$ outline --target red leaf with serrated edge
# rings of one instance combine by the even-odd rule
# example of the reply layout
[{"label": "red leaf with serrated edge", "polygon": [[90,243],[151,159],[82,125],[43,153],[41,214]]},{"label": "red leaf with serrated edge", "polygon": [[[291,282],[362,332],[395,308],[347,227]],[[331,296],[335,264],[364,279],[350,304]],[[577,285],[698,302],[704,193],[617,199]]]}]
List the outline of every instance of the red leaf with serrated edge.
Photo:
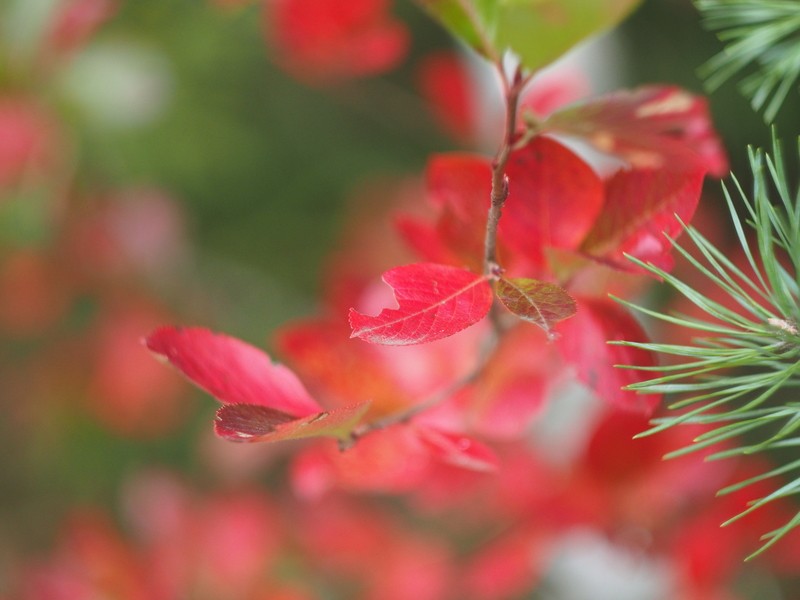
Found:
[{"label": "red leaf with serrated edge", "polygon": [[606,342],[619,340],[641,342],[648,341],[647,335],[637,321],[621,306],[609,300],[588,298],[579,298],[576,316],[562,323],[560,330],[562,337],[558,347],[565,359],[576,367],[578,377],[602,399],[623,410],[651,415],[660,401],[661,396],[656,394],[638,394],[622,387],[654,377],[653,372],[619,368],[614,365],[655,366],[654,353],[637,348],[609,344]]},{"label": "red leaf with serrated edge", "polygon": [[670,254],[671,244],[667,236],[675,238],[683,231],[679,219],[686,223],[690,221],[696,209],[702,189],[704,174],[699,168],[693,171],[649,170],[620,170],[606,184],[606,203],[602,213],[580,248],[589,255],[600,258],[611,265],[624,270],[636,270],[635,265],[625,258],[624,253],[668,269],[672,263]]},{"label": "red leaf with serrated edge", "polygon": [[378,316],[368,316],[351,309],[349,316],[353,336],[369,342],[390,345],[404,345],[424,343],[448,337],[480,321],[489,311],[493,298],[492,291],[485,276],[451,266],[428,263],[420,263],[393,268],[383,274],[383,281],[393,289],[399,308],[382,310]]},{"label": "red leaf with serrated edge", "polygon": [[673,86],[646,86],[633,90],[619,91],[568,107],[551,115],[542,125],[543,131],[577,136],[589,142],[601,151],[621,156],[636,168],[700,169],[718,177],[725,176],[728,168],[724,149],[712,126],[705,99]]},{"label": "red leaf with serrated edge", "polygon": [[309,395],[294,373],[286,367],[272,362],[264,352],[240,340],[202,328],[165,326],[156,330],[143,341],[151,351],[167,360],[194,383],[224,403],[258,405],[288,414],[295,418],[316,414],[320,411],[320,406]]},{"label": "red leaf with serrated edge", "polygon": [[524,320],[528,321],[542,328],[552,340],[555,336],[553,329],[555,324],[574,315],[576,310],[575,300],[560,286],[547,282],[526,278],[510,279],[502,278],[497,282],[496,291],[499,299],[510,311]]},{"label": "red leaf with serrated edge", "polygon": [[489,447],[473,439],[457,433],[447,432],[436,428],[419,426],[417,432],[420,438],[431,450],[434,457],[448,464],[475,471],[491,471],[496,469],[499,463],[497,456]]},{"label": "red leaf with serrated edge", "polygon": [[516,252],[520,252],[535,264],[542,263],[544,248],[551,247],[574,249],[578,247],[594,223],[603,205],[603,187],[600,178],[584,161],[570,150],[552,139],[537,137],[525,146],[511,154],[506,171],[509,181],[509,194],[499,228],[501,239]]},{"label": "red leaf with serrated edge", "polygon": [[369,406],[367,402],[315,414],[299,419],[281,411],[261,405],[247,404],[226,404],[216,412],[215,431],[217,435],[231,441],[246,442],[269,442],[323,436],[346,438],[364,415]]}]

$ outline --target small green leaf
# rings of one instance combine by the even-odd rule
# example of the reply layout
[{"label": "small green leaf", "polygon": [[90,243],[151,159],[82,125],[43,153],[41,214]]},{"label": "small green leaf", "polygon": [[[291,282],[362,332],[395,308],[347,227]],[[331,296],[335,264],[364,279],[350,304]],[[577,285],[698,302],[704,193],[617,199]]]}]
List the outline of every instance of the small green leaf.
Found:
[{"label": "small green leaf", "polygon": [[576,302],[563,288],[551,283],[526,278],[510,279],[501,278],[497,283],[496,292],[502,303],[512,312],[524,320],[528,321],[542,328],[550,338],[554,338],[553,326],[558,322],[572,316],[576,313]]},{"label": "small green leaf", "polygon": [[616,26],[641,0],[416,0],[456,36],[488,59],[497,62],[504,52],[509,49],[518,55],[524,68],[535,71],[557,59],[573,46],[595,33]]}]

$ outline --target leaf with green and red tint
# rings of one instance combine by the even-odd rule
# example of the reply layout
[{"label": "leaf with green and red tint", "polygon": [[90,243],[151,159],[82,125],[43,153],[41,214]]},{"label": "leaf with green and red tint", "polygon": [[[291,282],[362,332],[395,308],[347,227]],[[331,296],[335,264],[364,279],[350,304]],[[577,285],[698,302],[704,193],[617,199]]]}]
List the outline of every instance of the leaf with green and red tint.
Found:
[{"label": "leaf with green and red tint", "polygon": [[356,337],[368,342],[389,345],[404,345],[424,343],[448,337],[476,323],[486,316],[491,306],[493,295],[486,276],[450,266],[431,263],[420,263],[393,268],[383,274],[383,281],[393,289],[398,309],[383,309],[378,316],[368,316],[351,309],[349,319],[352,330],[351,337]]},{"label": "leaf with green and red tint", "polygon": [[509,194],[499,228],[501,240],[514,250],[521,253],[536,265],[544,261],[544,248],[551,247],[573,249],[578,247],[592,227],[603,206],[603,185],[597,174],[580,157],[557,141],[544,137],[537,137],[522,148],[511,154],[506,171],[509,181]]},{"label": "leaf with green and red tint", "polygon": [[581,246],[581,250],[588,254],[623,270],[637,270],[636,266],[623,255],[628,254],[668,270],[672,265],[670,238],[676,238],[682,231],[681,221],[688,223],[694,215],[702,189],[704,173],[700,168],[692,171],[648,170],[621,170],[606,182],[606,202],[602,213]]},{"label": "leaf with green and red tint", "polygon": [[619,368],[614,365],[639,365],[647,367],[656,366],[655,355],[647,350],[619,345],[610,345],[608,341],[624,341],[647,342],[648,338],[641,326],[624,308],[607,299],[587,298],[577,298],[578,309],[574,317],[563,322],[559,329],[562,337],[558,347],[566,361],[576,368],[578,377],[603,400],[623,410],[650,415],[660,402],[661,396],[656,394],[638,394],[622,387],[655,377],[654,372]]},{"label": "leaf with green and red tint", "polygon": [[309,395],[294,373],[284,366],[273,363],[264,352],[240,340],[202,328],[165,326],[156,330],[144,340],[146,346],[156,355],[165,359],[185,375],[192,382],[226,404],[260,405],[298,418],[318,413],[321,407]]},{"label": "leaf with green and red tint", "polygon": [[723,147],[713,128],[705,99],[673,86],[647,86],[628,91],[619,91],[567,107],[550,115],[541,126],[543,131],[579,137],[594,145],[600,151],[620,156],[636,168],[700,169],[718,177],[725,176],[728,168],[726,155]]},{"label": "leaf with green and red tint", "polygon": [[553,329],[555,324],[574,315],[576,310],[575,300],[560,286],[547,282],[524,278],[511,279],[501,278],[496,285],[496,292],[500,300],[510,311],[522,319],[532,323],[543,329],[551,339],[555,337]]},{"label": "leaf with green and red tint", "polygon": [[456,36],[486,58],[498,62],[506,50],[511,49],[525,68],[535,71],[557,59],[573,46],[590,36],[618,24],[641,0],[516,0],[512,1],[484,0],[416,0]]},{"label": "leaf with green and red tint", "polygon": [[324,436],[346,439],[370,407],[368,402],[358,404],[309,415],[299,419],[289,414],[263,405],[245,404],[226,404],[217,410],[215,422],[215,431],[217,435],[230,441],[245,442],[270,442]]}]

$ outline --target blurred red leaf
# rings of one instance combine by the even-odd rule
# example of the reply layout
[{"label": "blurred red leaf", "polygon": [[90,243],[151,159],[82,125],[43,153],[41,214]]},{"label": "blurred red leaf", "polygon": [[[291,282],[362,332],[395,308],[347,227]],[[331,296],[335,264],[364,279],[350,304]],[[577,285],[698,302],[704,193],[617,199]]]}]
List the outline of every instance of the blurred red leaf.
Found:
[{"label": "blurred red leaf", "polygon": [[496,293],[503,304],[513,313],[522,319],[530,322],[542,328],[551,338],[555,337],[553,330],[555,323],[575,315],[576,305],[574,299],[560,286],[547,282],[524,278],[514,279],[501,278],[496,284]]},{"label": "blurred red leaf", "polygon": [[623,410],[651,415],[660,401],[661,395],[639,394],[622,388],[627,385],[654,377],[653,372],[619,368],[614,365],[655,366],[655,356],[651,352],[632,347],[608,344],[607,342],[620,340],[640,342],[646,342],[648,338],[641,326],[624,308],[609,300],[588,298],[580,298],[578,302],[578,311],[574,317],[564,322],[561,327],[562,338],[558,346],[566,360],[576,366],[578,377],[602,399]]},{"label": "blurred red leaf", "polygon": [[115,0],[68,0],[59,7],[49,33],[49,45],[57,52],[69,52],[80,48],[93,35],[95,31],[115,14],[120,6]]},{"label": "blurred red leaf", "polygon": [[613,266],[626,270],[637,270],[634,264],[624,257],[626,253],[666,269],[670,268],[672,264],[670,253],[671,243],[665,234],[674,239],[683,231],[679,219],[686,223],[690,221],[696,209],[701,193],[704,175],[703,170],[683,171],[642,169],[638,170],[621,170],[606,182],[606,201],[602,212],[580,248],[588,254],[605,259]]},{"label": "blurred red leaf", "polygon": [[471,90],[471,84],[468,71],[463,60],[455,52],[439,52],[426,55],[417,67],[416,80],[421,94],[428,103],[433,114],[444,129],[458,140],[469,141],[474,132],[475,108]]},{"label": "blurred red leaf", "polygon": [[426,180],[429,199],[440,212],[436,223],[429,235],[435,241],[428,241],[427,247],[420,243],[420,231],[414,239],[407,231],[407,238],[417,250],[428,256],[445,253],[435,242],[436,240],[453,255],[453,264],[465,265],[477,270],[482,269],[483,251],[487,214],[490,206],[492,171],[490,160],[482,156],[457,153],[435,155],[431,158],[426,169]]},{"label": "blurred red leaf", "polygon": [[226,404],[216,412],[215,429],[216,434],[231,441],[248,442],[268,442],[322,436],[345,438],[368,410],[369,402],[359,404],[310,415],[300,419],[281,411],[263,405],[245,404]]},{"label": "blurred red leaf", "polygon": [[0,101],[0,188],[17,184],[20,180],[44,169],[52,164],[57,154],[59,142],[55,124],[48,115],[32,102],[23,98],[3,97]]},{"label": "blurred red leaf", "polygon": [[167,360],[194,383],[224,403],[260,405],[298,417],[319,413],[320,407],[308,394],[293,372],[284,366],[272,363],[269,357],[258,349],[237,339],[202,328],[185,328],[166,326],[156,330],[143,341],[151,351]]},{"label": "blurred red leaf", "polygon": [[525,91],[520,103],[520,114],[524,116],[527,111],[531,111],[534,115],[540,119],[545,117],[561,107],[572,103],[587,96],[591,91],[591,86],[587,76],[583,71],[563,62],[556,67],[549,68],[537,74]]},{"label": "blurred red leaf", "polygon": [[391,345],[403,345],[423,343],[448,337],[478,322],[488,313],[493,297],[486,276],[450,266],[430,263],[419,263],[395,268],[384,273],[383,280],[393,289],[399,308],[382,310],[378,316],[368,316],[351,309],[349,318],[353,336],[369,342]]},{"label": "blurred red leaf", "polygon": [[570,150],[554,140],[543,137],[537,137],[524,147],[512,153],[508,163],[509,194],[499,228],[501,238],[512,250],[521,253],[535,264],[543,262],[543,248],[552,247],[572,249],[577,248],[593,225],[603,205],[603,189],[601,179],[583,160]]},{"label": "blurred red leaf", "polygon": [[706,100],[675,86],[646,86],[635,89],[615,92],[568,107],[551,115],[542,125],[544,131],[577,136],[586,140],[602,151],[620,156],[637,168],[701,169],[717,177],[725,176],[728,168],[725,152],[713,129]]},{"label": "blurred red leaf", "polygon": [[343,318],[341,322],[320,318],[293,323],[280,330],[275,341],[282,356],[303,379],[313,394],[327,406],[347,406],[357,400],[370,399],[373,411],[379,415],[399,410],[411,403],[413,398],[399,383],[396,375],[381,358],[376,346],[362,343],[358,340],[348,339],[349,328]]},{"label": "blurred red leaf", "polygon": [[436,428],[419,426],[417,432],[420,438],[431,450],[434,457],[448,464],[476,471],[494,471],[498,466],[498,459],[496,455],[488,446],[461,434],[444,431]]},{"label": "blurred red leaf", "polygon": [[279,62],[295,75],[303,79],[326,82],[381,73],[394,67],[405,57],[409,43],[409,34],[404,25],[390,16],[390,0],[277,0],[265,3],[268,35],[277,52]]}]

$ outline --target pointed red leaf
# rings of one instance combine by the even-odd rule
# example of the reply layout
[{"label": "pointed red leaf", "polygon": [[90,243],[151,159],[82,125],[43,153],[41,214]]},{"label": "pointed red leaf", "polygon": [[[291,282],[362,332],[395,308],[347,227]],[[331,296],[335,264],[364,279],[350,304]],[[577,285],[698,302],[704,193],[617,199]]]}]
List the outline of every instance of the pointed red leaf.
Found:
[{"label": "pointed red leaf", "polygon": [[231,441],[246,442],[270,442],[321,436],[326,436],[344,439],[349,435],[368,409],[370,403],[367,402],[310,415],[298,419],[284,412],[266,406],[250,404],[226,404],[216,412],[215,431],[217,435]]},{"label": "pointed red leaf", "polygon": [[560,286],[547,282],[526,278],[510,279],[502,278],[497,282],[496,291],[499,299],[511,312],[543,329],[551,339],[555,337],[553,326],[558,322],[573,316],[576,310],[575,300]]},{"label": "pointed red leaf", "polygon": [[623,410],[651,415],[660,401],[661,395],[639,394],[622,388],[633,383],[653,378],[653,372],[618,368],[614,365],[655,366],[655,358],[652,352],[626,346],[610,345],[606,341],[619,340],[646,342],[648,338],[641,326],[623,307],[609,300],[592,298],[578,299],[578,309],[576,316],[564,322],[560,328],[562,338],[558,346],[565,359],[576,367],[578,377],[602,399]]},{"label": "pointed red leaf", "polygon": [[651,168],[700,169],[719,177],[727,173],[727,160],[723,147],[712,126],[705,99],[673,86],[646,86],[634,90],[611,93],[555,112],[542,124],[545,131],[578,136],[591,143],[601,151],[621,156],[636,168]]},{"label": "pointed red leaf", "polygon": [[674,239],[681,233],[682,227],[676,215],[684,222],[689,222],[694,214],[701,193],[704,174],[699,168],[692,171],[649,170],[620,170],[606,183],[606,202],[602,213],[580,248],[587,254],[604,259],[612,265],[625,270],[634,270],[635,266],[624,257],[625,253],[666,268],[671,267],[671,243],[664,234]]},{"label": "pointed red leaf", "polygon": [[268,356],[260,350],[240,340],[202,328],[186,328],[166,326],[156,330],[144,340],[148,349],[167,360],[194,383],[224,403],[258,405],[288,414],[295,418],[318,413],[321,408],[309,395],[294,373],[286,367],[272,362]]},{"label": "pointed red leaf", "polygon": [[430,263],[420,263],[394,268],[384,273],[383,281],[393,288],[399,309],[383,309],[378,316],[368,316],[351,309],[349,318],[353,336],[369,342],[391,345],[403,345],[424,343],[448,337],[480,321],[489,311],[493,298],[487,277],[454,267]]},{"label": "pointed red leaf", "polygon": [[570,150],[552,139],[538,136],[524,147],[512,153],[508,163],[509,193],[500,224],[500,238],[514,250],[523,254],[536,264],[543,260],[544,248],[549,247],[576,249],[591,228],[603,205],[603,189],[601,179],[584,161]]}]

